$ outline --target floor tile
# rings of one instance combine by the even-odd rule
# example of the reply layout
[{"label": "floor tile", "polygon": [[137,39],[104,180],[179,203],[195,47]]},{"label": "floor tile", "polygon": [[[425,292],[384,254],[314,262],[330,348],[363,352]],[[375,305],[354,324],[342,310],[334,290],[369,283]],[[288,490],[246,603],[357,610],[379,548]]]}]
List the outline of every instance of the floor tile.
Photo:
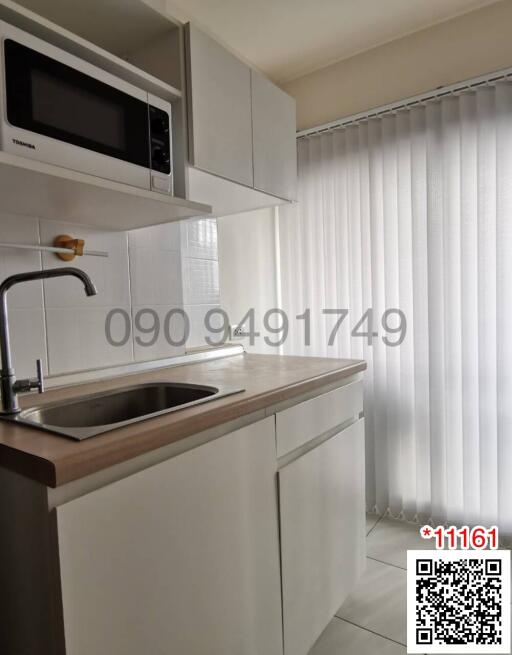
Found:
[{"label": "floor tile", "polygon": [[432,550],[432,542],[421,538],[419,531],[420,526],[393,519],[383,518],[379,522],[369,535],[367,539],[367,553],[368,557],[379,561],[406,569],[407,555],[407,550],[415,549],[418,550]]},{"label": "floor tile", "polygon": [[376,514],[367,513],[366,516],[366,534],[367,536],[374,527],[375,527],[379,520],[380,520],[381,516]]},{"label": "floor tile", "polygon": [[405,645],[407,636],[406,623],[406,589],[407,573],[399,568],[368,559],[366,571],[360,581],[356,589],[346,600],[337,613],[338,617]]},{"label": "floor tile", "polygon": [[329,624],[308,655],[405,655],[406,651],[405,647],[335,617]]}]

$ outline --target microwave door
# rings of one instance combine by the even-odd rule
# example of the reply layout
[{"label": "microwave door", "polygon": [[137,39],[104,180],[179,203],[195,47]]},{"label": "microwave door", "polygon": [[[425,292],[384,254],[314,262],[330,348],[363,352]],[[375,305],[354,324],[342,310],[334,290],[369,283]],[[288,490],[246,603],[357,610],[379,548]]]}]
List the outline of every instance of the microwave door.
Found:
[{"label": "microwave door", "polygon": [[12,39],[5,39],[4,44],[6,110],[8,138],[4,138],[4,150],[83,172],[145,188],[149,188],[150,147],[148,129],[148,104],[142,100]]}]

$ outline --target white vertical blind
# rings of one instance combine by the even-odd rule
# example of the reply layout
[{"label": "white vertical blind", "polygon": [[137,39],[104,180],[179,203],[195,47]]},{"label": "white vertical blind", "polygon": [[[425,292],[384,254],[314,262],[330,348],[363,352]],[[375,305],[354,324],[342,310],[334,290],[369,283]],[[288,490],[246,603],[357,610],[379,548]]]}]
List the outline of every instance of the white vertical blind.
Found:
[{"label": "white vertical blind", "polygon": [[[410,518],[458,524],[498,524],[505,535],[512,535],[512,83],[503,81],[316,135],[298,139],[299,203],[279,210],[279,234],[283,307],[290,317],[291,334],[284,347],[284,353],[366,358],[365,395],[368,506]],[[386,346],[381,318],[388,308],[401,308],[407,319],[407,334],[400,347]],[[351,329],[368,308],[373,308],[375,338],[370,345],[365,337],[351,336]],[[322,314],[323,309],[349,309],[349,313],[331,346],[327,339],[338,316]],[[311,345],[305,345],[303,321],[294,317],[311,309]]]}]

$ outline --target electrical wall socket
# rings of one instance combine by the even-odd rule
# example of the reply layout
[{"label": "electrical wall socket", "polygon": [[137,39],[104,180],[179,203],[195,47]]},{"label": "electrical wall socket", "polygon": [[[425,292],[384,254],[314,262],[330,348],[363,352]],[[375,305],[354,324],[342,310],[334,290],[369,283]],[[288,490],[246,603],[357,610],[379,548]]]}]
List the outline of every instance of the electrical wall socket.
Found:
[{"label": "electrical wall socket", "polygon": [[232,325],[230,326],[231,336],[232,339],[243,339],[246,335],[246,325],[244,324],[239,324],[237,325]]}]

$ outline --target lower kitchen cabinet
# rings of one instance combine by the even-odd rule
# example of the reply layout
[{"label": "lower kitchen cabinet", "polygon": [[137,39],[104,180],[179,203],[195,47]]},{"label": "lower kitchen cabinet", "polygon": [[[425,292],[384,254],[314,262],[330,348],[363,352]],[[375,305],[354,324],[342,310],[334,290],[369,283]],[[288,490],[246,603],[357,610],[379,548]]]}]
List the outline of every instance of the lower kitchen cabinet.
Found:
[{"label": "lower kitchen cabinet", "polygon": [[282,468],[279,472],[279,483],[283,601],[284,655],[306,655],[313,644],[356,584],[363,570],[365,561],[364,436],[364,420],[360,419],[351,425]]},{"label": "lower kitchen cabinet", "polygon": [[64,647],[41,652],[72,655],[284,655],[306,655],[357,582],[363,570],[365,558],[364,426],[360,380],[348,380],[346,384],[280,410],[271,416],[60,504],[52,512],[52,528],[60,576],[56,576]]},{"label": "lower kitchen cabinet", "polygon": [[[276,461],[274,417],[269,417],[60,506],[56,509],[66,655],[282,655],[282,626],[276,479]],[[294,481],[286,480],[285,489]],[[346,483],[340,478],[340,490]]]}]

